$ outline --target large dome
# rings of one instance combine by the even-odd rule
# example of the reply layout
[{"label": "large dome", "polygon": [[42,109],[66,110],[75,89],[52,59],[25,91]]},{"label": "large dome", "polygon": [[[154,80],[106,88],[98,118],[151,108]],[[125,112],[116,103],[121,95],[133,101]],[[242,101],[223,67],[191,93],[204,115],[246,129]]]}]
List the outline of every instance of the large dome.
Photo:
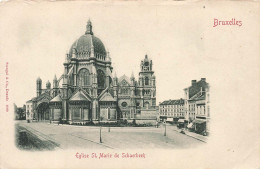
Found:
[{"label": "large dome", "polygon": [[100,39],[93,35],[92,29],[92,25],[90,21],[88,21],[87,28],[87,29],[84,35],[83,35],[73,43],[69,51],[69,59],[73,58],[72,57],[73,51],[74,50],[76,58],[78,59],[83,58],[90,56],[91,52],[92,44],[93,46],[94,52],[94,56],[99,58],[99,59],[101,58],[105,60],[106,56],[106,50],[104,45]]}]

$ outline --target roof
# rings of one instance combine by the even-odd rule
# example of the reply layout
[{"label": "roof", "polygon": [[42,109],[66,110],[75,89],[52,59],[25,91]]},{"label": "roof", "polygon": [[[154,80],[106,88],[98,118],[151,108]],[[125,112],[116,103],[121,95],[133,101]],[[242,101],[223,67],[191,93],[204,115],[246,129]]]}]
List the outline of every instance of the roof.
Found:
[{"label": "roof", "polygon": [[196,82],[191,86],[187,88],[189,91],[189,98],[191,98],[195,95],[200,91],[202,90],[203,91],[207,90],[205,89],[208,88],[209,85],[205,80],[201,79],[200,81]]},{"label": "roof", "polygon": [[168,100],[164,101],[159,105],[175,105],[184,104],[184,99],[180,98],[182,99],[174,100]]},{"label": "roof", "polygon": [[117,99],[113,98],[109,92],[106,92],[100,99],[100,101],[111,101],[115,102],[116,100]]},{"label": "roof", "polygon": [[199,92],[190,98],[189,100],[205,100],[205,92],[201,91]]},{"label": "roof", "polygon": [[91,52],[91,49],[93,45],[94,51],[94,53],[97,54],[97,53],[102,55],[106,57],[107,53],[104,45],[102,41],[97,37],[93,35],[92,28],[92,24],[89,20],[87,26],[87,30],[84,35],[80,36],[72,45],[69,52],[69,59],[71,59],[73,51],[73,47],[74,48],[76,49],[76,53],[87,53]]},{"label": "roof", "polygon": [[90,99],[80,90],[70,98],[70,101],[90,101]]},{"label": "roof", "polygon": [[40,77],[38,77],[37,80],[37,82],[41,82],[42,81]]},{"label": "roof", "polygon": [[34,101],[38,98],[36,97],[34,97],[30,100]]},{"label": "roof", "polygon": [[98,53],[104,55],[106,55],[106,52],[105,47],[101,40],[93,35],[89,34],[85,35],[83,35],[74,42],[71,47],[69,53],[71,59],[73,48],[75,48],[77,53],[86,52],[90,52],[92,44],[93,44],[94,49],[94,53]]},{"label": "roof", "polygon": [[180,119],[179,118],[178,123],[184,123],[184,119]]},{"label": "roof", "polygon": [[28,103],[32,102],[32,98],[31,100],[26,101],[26,103]]},{"label": "roof", "polygon": [[204,120],[196,119],[192,121],[192,123],[201,124],[207,122]]},{"label": "roof", "polygon": [[62,100],[60,96],[61,95],[57,95],[57,96],[53,98],[50,102],[61,102]]}]

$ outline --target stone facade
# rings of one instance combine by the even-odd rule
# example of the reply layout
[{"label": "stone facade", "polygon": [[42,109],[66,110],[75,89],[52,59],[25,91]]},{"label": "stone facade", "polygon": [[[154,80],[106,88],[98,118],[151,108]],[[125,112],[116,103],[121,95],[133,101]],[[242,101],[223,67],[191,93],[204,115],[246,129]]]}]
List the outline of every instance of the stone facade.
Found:
[{"label": "stone facade", "polygon": [[118,78],[115,72],[112,77],[113,68],[111,65],[111,58],[104,45],[100,39],[95,36],[92,30],[92,23],[88,21],[85,34],[83,35],[73,43],[69,51],[65,56],[64,68],[64,72],[60,78],[54,76],[52,89],[49,80],[46,84],[46,89],[42,89],[42,81],[39,77],[36,82],[37,86],[36,91],[36,97],[31,99],[32,105],[32,110],[37,120],[43,120],[58,121],[60,118],[69,123],[78,122],[83,123],[89,121],[114,121],[122,119],[156,119],[156,79],[154,73],[152,60],[150,60],[146,54],[145,58],[141,61],[139,76],[136,80],[133,74],[130,78],[125,75]]}]

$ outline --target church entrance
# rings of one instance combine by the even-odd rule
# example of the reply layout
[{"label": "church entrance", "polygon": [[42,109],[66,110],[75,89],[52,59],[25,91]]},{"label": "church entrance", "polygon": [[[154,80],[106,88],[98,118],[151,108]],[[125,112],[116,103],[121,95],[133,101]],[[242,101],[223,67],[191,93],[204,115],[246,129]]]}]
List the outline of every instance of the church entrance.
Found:
[{"label": "church entrance", "polygon": [[44,102],[40,104],[37,108],[37,117],[38,121],[42,121],[49,120],[50,118],[49,108],[49,104],[46,102]]}]

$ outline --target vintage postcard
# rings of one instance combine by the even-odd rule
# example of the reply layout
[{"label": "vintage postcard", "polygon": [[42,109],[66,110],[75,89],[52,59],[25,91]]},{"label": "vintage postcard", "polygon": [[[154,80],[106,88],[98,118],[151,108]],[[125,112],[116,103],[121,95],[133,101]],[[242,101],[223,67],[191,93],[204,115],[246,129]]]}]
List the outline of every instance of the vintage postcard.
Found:
[{"label": "vintage postcard", "polygon": [[1,1],[0,6],[1,114],[1,154],[0,159],[1,169],[38,168],[46,169],[51,168],[59,169],[66,168],[158,168],[231,169],[260,169],[260,21],[260,3],[256,1],[176,1],[172,2],[160,1],[147,2],[139,1],[101,1]]}]

